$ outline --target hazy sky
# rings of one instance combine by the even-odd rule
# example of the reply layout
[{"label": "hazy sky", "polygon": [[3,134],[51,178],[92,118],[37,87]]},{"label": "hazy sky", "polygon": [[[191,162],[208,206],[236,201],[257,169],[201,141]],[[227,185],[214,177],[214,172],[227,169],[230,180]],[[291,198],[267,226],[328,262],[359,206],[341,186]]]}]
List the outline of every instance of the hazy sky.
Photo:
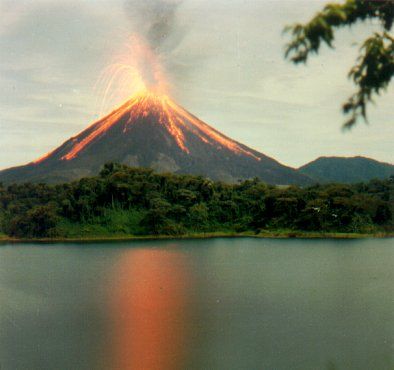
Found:
[{"label": "hazy sky", "polygon": [[[393,107],[394,91],[392,87],[369,110],[370,125],[359,124],[352,131],[343,133],[340,128],[344,120],[340,110],[341,103],[355,90],[346,76],[357,55],[357,50],[365,36],[378,27],[372,23],[342,30],[336,34],[336,51],[324,47],[318,57],[312,57],[306,66],[295,66],[284,60],[283,51],[287,38],[281,31],[286,24],[308,20],[326,2],[318,0],[301,1],[235,0],[182,0],[162,11],[169,14],[170,27],[164,31],[168,37],[158,46],[172,87],[172,96],[188,110],[227,135],[288,165],[298,166],[323,155],[363,155],[393,163],[394,121]],[[136,29],[153,36],[149,26],[150,14],[140,5],[150,0],[29,0],[0,0],[0,168],[26,163],[53,149],[97,119],[100,109],[101,90],[97,86],[98,76],[124,46],[125,41]],[[118,104],[125,97],[118,96]]]}]

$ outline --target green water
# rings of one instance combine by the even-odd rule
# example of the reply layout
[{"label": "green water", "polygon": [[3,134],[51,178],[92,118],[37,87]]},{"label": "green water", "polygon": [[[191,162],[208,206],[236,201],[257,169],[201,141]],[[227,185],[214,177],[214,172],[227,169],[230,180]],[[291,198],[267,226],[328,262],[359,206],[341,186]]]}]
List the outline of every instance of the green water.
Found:
[{"label": "green water", "polygon": [[0,245],[0,370],[175,370],[179,369],[224,370],[240,369],[295,370],[337,369],[356,370],[394,370],[394,239],[368,240],[270,240],[246,239],[228,239],[134,242],[94,244]]}]

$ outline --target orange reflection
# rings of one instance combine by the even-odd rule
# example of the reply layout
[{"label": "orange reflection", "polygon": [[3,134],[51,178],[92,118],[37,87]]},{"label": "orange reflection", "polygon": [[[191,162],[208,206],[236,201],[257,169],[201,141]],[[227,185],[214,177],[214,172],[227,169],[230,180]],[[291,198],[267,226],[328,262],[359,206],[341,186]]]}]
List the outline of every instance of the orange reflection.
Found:
[{"label": "orange reflection", "polygon": [[111,306],[112,318],[114,325],[113,332],[114,354],[113,370],[169,370],[184,369],[183,361],[185,357],[187,333],[185,327],[187,321],[186,312],[188,304],[187,291],[187,271],[185,264],[184,257],[174,252],[144,249],[129,251],[121,256],[121,260],[116,272],[117,278]]}]

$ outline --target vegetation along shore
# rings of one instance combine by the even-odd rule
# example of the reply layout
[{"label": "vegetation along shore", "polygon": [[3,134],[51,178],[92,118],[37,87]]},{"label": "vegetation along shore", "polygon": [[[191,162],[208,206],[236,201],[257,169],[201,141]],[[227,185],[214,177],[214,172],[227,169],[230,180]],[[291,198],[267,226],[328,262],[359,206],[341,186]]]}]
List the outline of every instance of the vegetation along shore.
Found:
[{"label": "vegetation along shore", "polygon": [[350,185],[346,184],[318,184],[304,188],[295,186],[281,187],[270,186],[256,179],[248,180],[235,184],[211,181],[201,176],[165,174],[158,174],[149,169],[133,168],[118,164],[108,163],[98,176],[60,185],[34,184],[30,183],[18,185],[0,186],[0,241],[38,240],[43,241],[88,241],[168,238],[259,237],[344,238],[394,236],[393,208],[394,178]]}]

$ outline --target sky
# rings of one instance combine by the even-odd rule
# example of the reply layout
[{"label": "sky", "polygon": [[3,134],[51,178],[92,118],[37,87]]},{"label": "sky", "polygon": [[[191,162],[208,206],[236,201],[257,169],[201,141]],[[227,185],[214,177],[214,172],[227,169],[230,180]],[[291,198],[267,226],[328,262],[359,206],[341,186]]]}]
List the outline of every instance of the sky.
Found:
[{"label": "sky", "polygon": [[[118,53],[125,51],[125,43],[136,31],[149,39],[156,49],[169,81],[171,96],[189,111],[228,136],[290,166],[298,167],[320,156],[348,156],[361,155],[392,163],[394,159],[394,116],[393,112],[394,88],[389,88],[369,110],[369,124],[360,123],[350,131],[342,132],[341,126],[345,119],[341,112],[341,105],[356,89],[346,76],[355,61],[362,41],[372,32],[379,29],[379,23],[369,22],[336,32],[335,50],[324,46],[318,56],[311,57],[306,65],[295,66],[284,59],[284,48],[289,37],[282,32],[286,25],[309,20],[327,2],[319,0],[115,0],[0,0],[0,169],[27,163],[55,148],[76,134],[127,98],[127,92],[119,91],[102,110],[103,89],[98,82],[103,71]],[[152,27],[152,16],[158,17],[161,27]]]}]

